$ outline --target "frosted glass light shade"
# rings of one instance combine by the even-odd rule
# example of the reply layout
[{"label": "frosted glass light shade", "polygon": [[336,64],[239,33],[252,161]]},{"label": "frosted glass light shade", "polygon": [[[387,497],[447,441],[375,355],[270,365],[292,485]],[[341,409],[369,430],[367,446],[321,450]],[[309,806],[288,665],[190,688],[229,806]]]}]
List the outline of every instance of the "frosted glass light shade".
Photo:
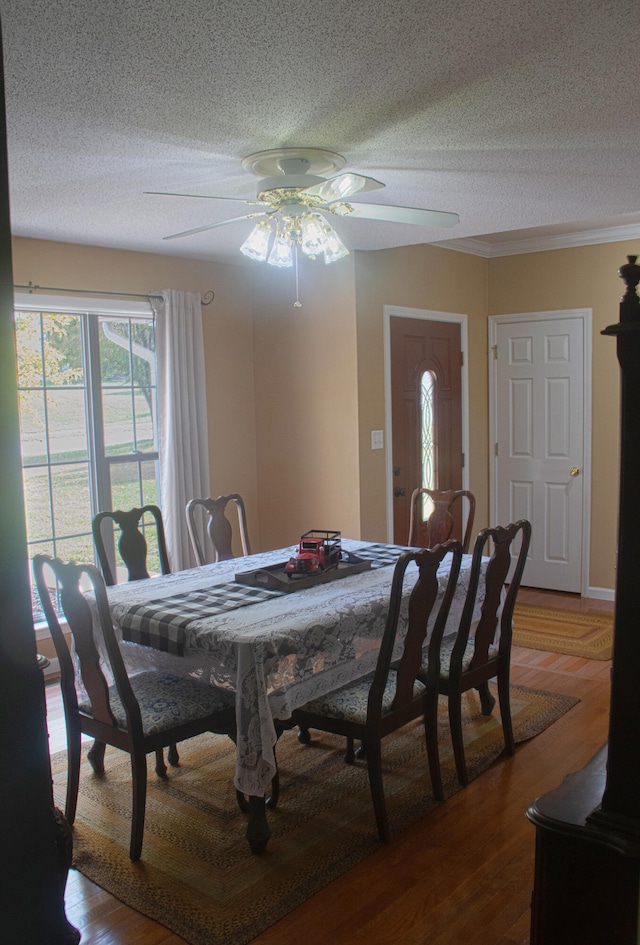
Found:
[{"label": "frosted glass light shade", "polygon": [[271,234],[271,224],[265,221],[261,221],[256,224],[246,240],[240,248],[240,251],[247,256],[258,261],[263,261],[267,260],[269,245]]},{"label": "frosted glass light shade", "polygon": [[280,234],[275,237],[267,262],[277,267],[291,267],[293,264],[293,256],[291,239],[286,236]]},{"label": "frosted glass light shade", "polygon": [[308,255],[315,256],[323,252],[327,242],[325,230],[328,225],[319,215],[310,214],[307,216],[303,217],[300,224],[301,238],[300,244],[303,252]]},{"label": "frosted glass light shade", "polygon": [[349,251],[333,228],[329,227],[326,233],[326,243],[324,251],[324,258],[326,264],[334,262],[349,255]]}]

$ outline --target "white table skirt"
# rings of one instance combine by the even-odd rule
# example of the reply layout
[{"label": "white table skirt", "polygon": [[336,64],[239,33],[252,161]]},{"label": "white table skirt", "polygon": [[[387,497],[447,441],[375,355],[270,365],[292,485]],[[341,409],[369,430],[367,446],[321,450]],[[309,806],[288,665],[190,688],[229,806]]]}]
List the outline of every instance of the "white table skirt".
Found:
[{"label": "white table skirt", "polygon": [[[273,719],[286,720],[301,705],[372,671],[386,621],[394,565],[377,568],[328,583],[222,613],[192,620],[184,632],[185,656],[172,655],[149,646],[123,642],[121,646],[129,672],[153,666],[174,672],[195,674],[205,682],[235,691],[238,735],[235,785],[246,794],[264,795],[276,770],[274,750],[277,738]],[[231,582],[237,572],[286,561],[295,548],[288,548],[108,588],[111,616],[118,631],[131,607],[178,594]],[[446,632],[456,632],[468,587],[471,556],[464,557]],[[406,623],[408,595],[417,575],[414,565],[409,567],[405,581],[406,592],[398,629],[398,640],[402,640]],[[343,538],[343,549],[354,551],[372,544]],[[448,573],[448,557],[439,570],[443,587]],[[476,601],[476,620],[482,602]]]}]

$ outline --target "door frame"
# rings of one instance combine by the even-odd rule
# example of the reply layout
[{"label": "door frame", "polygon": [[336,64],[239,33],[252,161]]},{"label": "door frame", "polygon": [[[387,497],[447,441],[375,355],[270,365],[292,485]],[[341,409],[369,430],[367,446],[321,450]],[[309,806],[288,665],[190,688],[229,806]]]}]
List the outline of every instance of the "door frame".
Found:
[{"label": "door frame", "polygon": [[462,470],[462,489],[469,489],[469,439],[468,380],[468,344],[467,315],[411,308],[400,306],[384,304],[383,311],[384,369],[385,422],[385,452],[387,541],[393,543],[393,456],[391,384],[390,317],[412,318],[420,320],[458,323],[460,327],[460,341],[463,360],[461,371],[462,451],[465,457],[465,463]]},{"label": "door frame", "polygon": [[528,321],[551,321],[571,319],[580,319],[582,326],[584,362],[583,367],[583,400],[582,427],[584,451],[583,458],[583,491],[582,514],[583,532],[580,591],[582,596],[604,599],[613,599],[613,592],[606,589],[589,587],[591,522],[592,426],[592,308],[582,308],[488,316],[489,428],[490,521],[495,521],[497,505],[497,473],[498,459],[495,448],[497,440],[497,329],[499,325],[520,323]]}]

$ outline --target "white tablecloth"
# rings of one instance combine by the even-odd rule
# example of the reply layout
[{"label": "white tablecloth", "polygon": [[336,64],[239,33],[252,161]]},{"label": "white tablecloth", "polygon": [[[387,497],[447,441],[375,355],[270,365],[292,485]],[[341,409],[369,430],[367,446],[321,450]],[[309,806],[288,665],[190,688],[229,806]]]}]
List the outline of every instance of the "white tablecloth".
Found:
[{"label": "white tablecloth", "polygon": [[[184,651],[183,657],[138,644],[122,642],[122,648],[129,671],[153,665],[176,672],[197,674],[203,681],[235,691],[238,734],[235,786],[247,794],[264,795],[276,770],[274,748],[277,738],[273,719],[286,720],[296,708],[373,670],[386,620],[394,565],[369,570],[349,577],[216,614],[195,616],[183,631]],[[147,580],[118,585],[107,589],[115,628],[121,628],[131,607],[179,594],[232,582],[237,572],[286,561],[294,549],[287,548]],[[464,556],[446,633],[456,631],[466,596],[471,556]],[[406,623],[406,602],[417,573],[414,566],[410,566],[405,577],[405,605],[400,617],[398,636],[402,640]],[[343,538],[342,546],[347,550],[370,547],[370,543]],[[448,571],[448,557],[439,570],[444,585]],[[480,599],[475,606],[479,615]]]}]

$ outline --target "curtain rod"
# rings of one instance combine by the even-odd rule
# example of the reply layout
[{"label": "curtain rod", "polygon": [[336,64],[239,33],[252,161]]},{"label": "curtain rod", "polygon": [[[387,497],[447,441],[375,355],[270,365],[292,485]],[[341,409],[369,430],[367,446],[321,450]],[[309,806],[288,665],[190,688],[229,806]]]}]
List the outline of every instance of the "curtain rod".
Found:
[{"label": "curtain rod", "polygon": [[[155,294],[128,293],[111,291],[101,291],[97,290],[39,286],[29,281],[28,285],[24,285],[14,284],[14,289],[26,289],[30,293],[37,291],[71,292],[86,295],[109,296],[131,298],[156,299],[162,300],[162,296]],[[214,290],[208,290],[201,298],[201,305],[209,305],[214,299]]]}]

